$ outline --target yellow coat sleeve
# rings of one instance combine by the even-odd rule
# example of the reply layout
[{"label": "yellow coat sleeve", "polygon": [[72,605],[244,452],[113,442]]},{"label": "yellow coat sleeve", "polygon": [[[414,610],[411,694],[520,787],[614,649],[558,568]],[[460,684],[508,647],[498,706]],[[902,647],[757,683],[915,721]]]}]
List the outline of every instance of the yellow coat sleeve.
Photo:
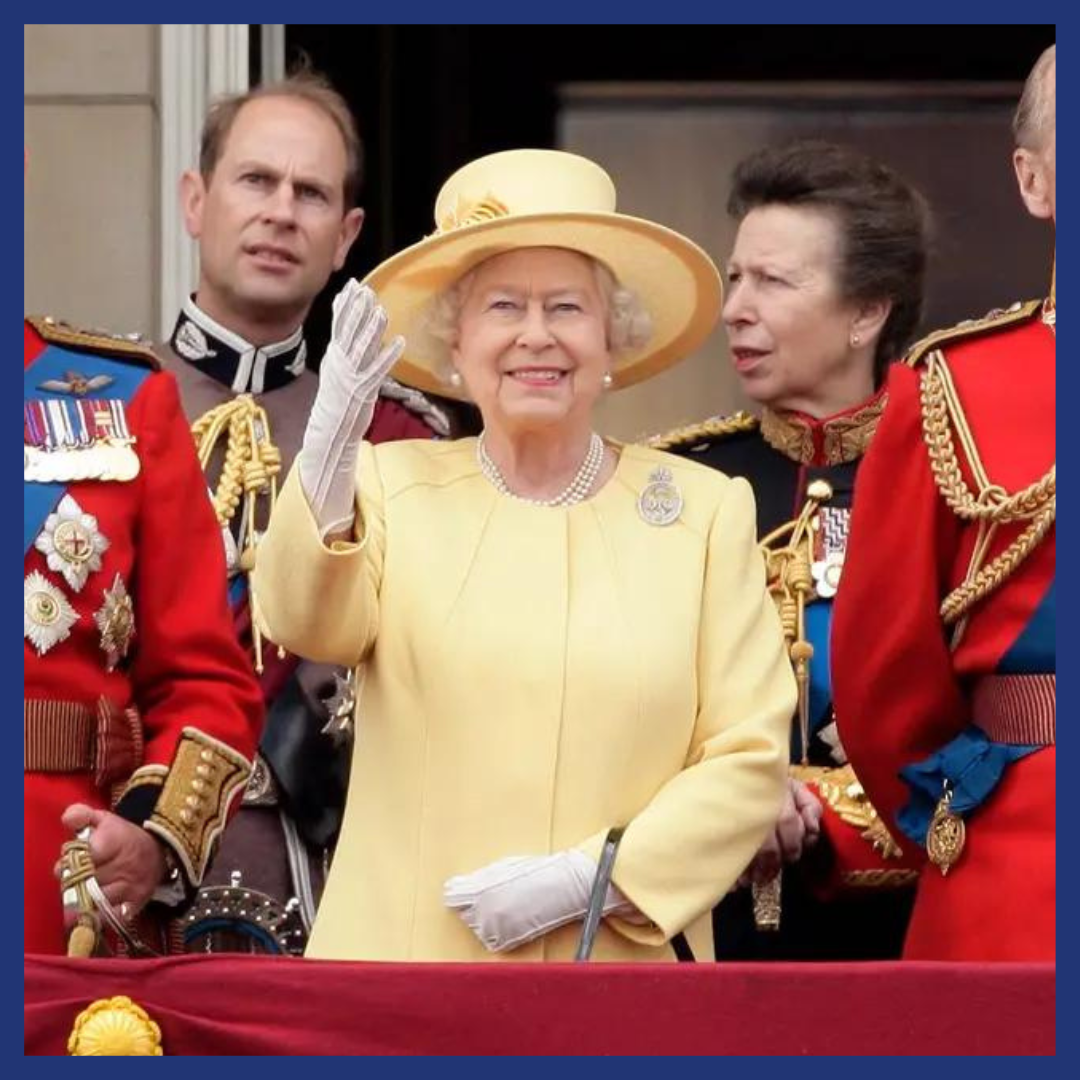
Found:
[{"label": "yellow coat sleeve", "polygon": [[[648,926],[612,919],[610,925],[628,938],[647,944],[661,944],[711,909],[744,870],[775,823],[786,786],[791,718],[796,704],[796,689],[774,604],[767,594],[764,566],[755,538],[755,508],[751,488],[744,479],[733,479],[714,517],[709,536],[698,645],[698,711],[687,763],[627,825],[615,863],[613,881],[650,921]],[[580,848],[598,861],[604,834],[586,840]]]},{"label": "yellow coat sleeve", "polygon": [[282,490],[267,531],[257,549],[256,567],[252,575],[252,601],[260,626],[269,639],[295,654],[315,661],[354,667],[364,659],[374,644],[379,622],[379,597],[385,550],[384,491],[372,446],[365,442],[361,447],[358,464],[356,542],[325,545],[299,481],[298,469],[294,466]]}]

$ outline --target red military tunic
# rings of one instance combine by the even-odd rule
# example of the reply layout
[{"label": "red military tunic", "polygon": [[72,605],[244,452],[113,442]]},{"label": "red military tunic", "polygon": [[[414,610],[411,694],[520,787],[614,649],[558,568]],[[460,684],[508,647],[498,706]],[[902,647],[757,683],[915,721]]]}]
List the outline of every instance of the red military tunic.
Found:
[{"label": "red military tunic", "polygon": [[[1055,347],[1053,302],[1028,304],[927,338],[889,378],[890,403],[858,478],[849,546],[835,610],[833,638],[834,690],[840,736],[860,778],[890,829],[913,795],[899,770],[934,757],[974,724],[997,745],[1036,744],[1039,748],[1009,765],[997,787],[967,817],[967,845],[947,875],[925,863],[905,947],[908,958],[971,960],[1051,960],[1055,951],[1055,817],[1054,578]],[[960,471],[952,477],[974,494],[988,482],[1002,489],[986,498],[988,504],[1036,483],[1029,505],[1051,523],[1036,546],[959,620],[943,625],[942,602],[967,579],[979,525],[955,512],[938,486],[956,490],[943,472],[936,481],[927,446],[941,447],[941,425],[920,395],[943,357],[967,425],[948,424]],[[982,562],[988,567],[1030,524],[1025,520],[1000,525]],[[1043,688],[1002,702],[1001,686],[1023,682]],[[972,446],[984,469],[982,485],[973,466]],[[972,437],[965,447],[963,425]]]},{"label": "red military tunic", "polygon": [[[236,640],[226,599],[223,546],[172,377],[155,369],[145,376],[124,409],[141,469],[131,481],[75,480],[65,485],[78,510],[96,520],[91,529],[108,543],[83,582],[66,580],[70,569],[31,542],[24,559],[26,619],[24,645],[24,946],[27,953],[65,951],[60,891],[52,869],[69,834],[60,824],[61,812],[74,801],[110,808],[143,825],[169,846],[189,883],[198,883],[233,800],[245,783],[262,718],[261,695],[247,659]],[[41,321],[25,325],[24,365],[33,384],[35,363],[51,345],[76,352],[81,374],[92,377],[101,356],[157,369],[151,353]],[[34,603],[59,595],[72,623],[61,641]],[[121,620],[107,621],[126,594],[133,607],[134,635],[128,640]],[[102,646],[105,627],[111,630],[112,655]],[[107,387],[91,396],[109,398]]]}]

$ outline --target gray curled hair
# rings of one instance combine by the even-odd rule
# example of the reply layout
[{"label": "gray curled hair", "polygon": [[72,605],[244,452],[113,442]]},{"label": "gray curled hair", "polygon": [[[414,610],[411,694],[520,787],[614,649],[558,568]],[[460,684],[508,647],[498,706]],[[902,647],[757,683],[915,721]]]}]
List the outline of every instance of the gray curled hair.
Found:
[{"label": "gray curled hair", "polygon": [[[595,258],[585,255],[594,268],[601,293],[605,300],[607,317],[606,322],[608,347],[614,355],[644,346],[651,339],[653,332],[653,320],[639,295],[634,291],[620,284],[609,268]],[[449,375],[449,351],[456,343],[462,306],[477,268],[473,268],[440,294],[429,304],[424,320],[426,332],[446,346],[444,377]]]}]

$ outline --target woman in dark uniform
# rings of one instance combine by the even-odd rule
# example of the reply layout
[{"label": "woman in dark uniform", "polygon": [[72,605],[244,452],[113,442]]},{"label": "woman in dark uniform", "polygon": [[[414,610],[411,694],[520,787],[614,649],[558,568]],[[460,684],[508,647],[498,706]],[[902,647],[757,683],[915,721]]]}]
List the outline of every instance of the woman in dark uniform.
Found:
[{"label": "woman in dark uniform", "polygon": [[842,566],[855,475],[885,406],[884,377],[888,363],[902,356],[916,330],[922,310],[929,227],[928,209],[921,195],[890,169],[853,149],[821,142],[800,142],[757,152],[737,165],[727,209],[739,226],[728,269],[729,287],[723,313],[733,363],[745,393],[762,408],[760,416],[716,417],[652,441],[657,445],[750,481],[757,501],[758,528],[800,686],[800,707],[793,722],[790,794],[775,831],[740,882],[714,912],[718,959],[836,959],[898,956],[910,907],[911,867],[864,797],[837,738],[830,691],[828,634],[832,603]]}]

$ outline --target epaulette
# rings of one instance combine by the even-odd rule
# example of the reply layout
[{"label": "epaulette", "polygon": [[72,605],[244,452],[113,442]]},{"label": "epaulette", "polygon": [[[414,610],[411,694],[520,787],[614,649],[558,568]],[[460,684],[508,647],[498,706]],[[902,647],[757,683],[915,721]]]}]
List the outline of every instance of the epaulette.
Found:
[{"label": "epaulette", "polygon": [[951,343],[1026,321],[1038,313],[1044,303],[1041,299],[1025,302],[1016,302],[1006,309],[994,309],[982,318],[964,320],[951,327],[932,332],[914,345],[908,352],[903,362],[906,366],[916,367],[929,352]]},{"label": "epaulette", "polygon": [[81,329],[49,316],[27,316],[26,320],[45,341],[80,351],[138,364],[156,370],[161,370],[161,363],[148,340],[137,334],[121,335],[98,329]]},{"label": "epaulette", "polygon": [[449,418],[444,410],[421,391],[413,387],[404,385],[391,378],[387,378],[379,389],[380,395],[396,402],[423,421],[437,435],[442,438],[449,438],[450,428]]},{"label": "epaulette", "polygon": [[757,430],[760,425],[759,419],[741,410],[728,416],[713,417],[697,423],[676,428],[662,434],[652,436],[645,440],[645,444],[653,449],[668,450],[690,446],[704,441]]}]

